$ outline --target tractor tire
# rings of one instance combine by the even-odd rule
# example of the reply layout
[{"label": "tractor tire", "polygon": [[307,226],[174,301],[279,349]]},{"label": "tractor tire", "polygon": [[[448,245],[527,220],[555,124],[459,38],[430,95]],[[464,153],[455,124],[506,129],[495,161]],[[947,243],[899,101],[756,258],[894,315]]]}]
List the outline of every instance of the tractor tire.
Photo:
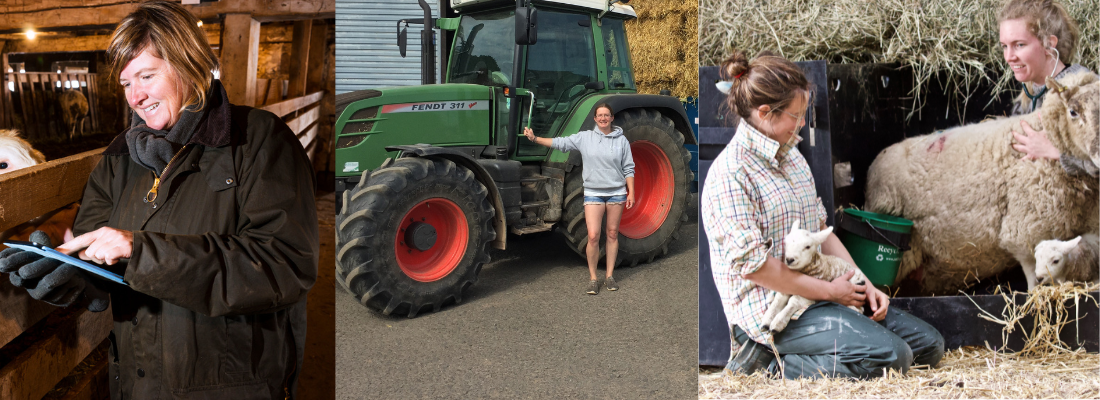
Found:
[{"label": "tractor tire", "polygon": [[[690,155],[684,147],[684,137],[675,127],[672,120],[655,110],[643,109],[630,109],[616,114],[615,121],[631,144],[631,150],[635,165],[635,206],[624,211],[619,229],[619,250],[615,264],[630,266],[650,262],[655,258],[667,254],[669,243],[679,237],[678,230],[682,222],[687,220],[688,198],[693,175],[689,167]],[[582,174],[583,166],[576,166],[566,174],[560,232],[564,235],[571,248],[581,256],[585,257],[588,237],[584,215]],[[604,244],[605,238],[601,238],[601,258],[605,253]]]},{"label": "tractor tire", "polygon": [[450,303],[461,303],[464,290],[475,283],[483,264],[490,261],[486,246],[496,235],[492,225],[494,210],[489,203],[487,187],[475,179],[473,172],[448,160],[410,157],[399,159],[365,175],[359,185],[345,193],[344,207],[339,211],[336,219],[337,243],[336,265],[338,282],[364,305],[388,315],[406,315],[411,318],[427,308],[436,311]]}]

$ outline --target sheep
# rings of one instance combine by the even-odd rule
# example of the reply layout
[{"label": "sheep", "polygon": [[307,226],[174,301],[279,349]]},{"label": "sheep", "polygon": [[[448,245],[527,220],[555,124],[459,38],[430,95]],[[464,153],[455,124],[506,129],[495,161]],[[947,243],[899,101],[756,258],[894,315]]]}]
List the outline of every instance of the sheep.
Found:
[{"label": "sheep", "polygon": [[[73,236],[71,228],[79,206],[76,203],[43,215],[0,233],[0,239],[14,238],[25,241],[34,230],[42,230],[50,236],[51,244],[58,245],[66,241],[71,240]],[[39,164],[45,162],[45,156],[39,151],[34,149],[29,142],[19,137],[18,132],[13,130],[0,130],[0,174],[6,173]]]},{"label": "sheep", "polygon": [[[785,249],[784,256],[786,265],[791,269],[823,280],[830,281],[853,269],[857,272],[848,281],[856,285],[864,285],[867,279],[857,267],[838,257],[823,254],[818,251],[818,246],[826,240],[834,229],[830,226],[816,233],[812,233],[806,230],[799,229],[799,222],[796,220],[791,230],[784,238]],[[806,306],[811,305],[814,301],[795,295],[789,295],[776,292],[773,297],[763,318],[765,322],[763,329],[772,333],[780,332],[786,327],[794,313]],[[862,314],[862,309],[852,306],[848,307]]]},{"label": "sheep", "polygon": [[1065,78],[1066,87],[1048,78],[1049,92],[1040,111],[1028,115],[997,119],[907,139],[882,150],[868,170],[865,210],[904,217],[914,222],[910,246],[913,250],[903,253],[897,283],[913,272],[926,294],[952,294],[970,283],[996,275],[1018,264],[1022,266],[1030,289],[1036,285],[1034,249],[1040,240],[1055,237],[1071,237],[1100,230],[1100,206],[1097,195],[1098,179],[1075,178],[1066,174],[1056,161],[1020,161],[1021,155],[1011,148],[1012,130],[1019,130],[1021,121],[1044,128],[1050,141],[1064,153],[1098,162],[1097,95],[1100,91],[1100,83],[1093,74],[1077,74]]},{"label": "sheep", "polygon": [[1035,248],[1036,270],[1036,276],[1040,284],[1051,282],[1055,284],[1060,284],[1066,281],[1089,282],[1096,282],[1100,276],[1100,267],[1098,255],[1099,237],[1095,234],[1085,234],[1068,241],[1050,240],[1040,242]]},{"label": "sheep", "polygon": [[80,90],[65,90],[59,95],[58,100],[59,107],[61,111],[63,123],[69,131],[69,136],[70,140],[77,137],[78,127],[81,135],[84,135],[83,123],[89,111],[89,104],[87,99]]}]

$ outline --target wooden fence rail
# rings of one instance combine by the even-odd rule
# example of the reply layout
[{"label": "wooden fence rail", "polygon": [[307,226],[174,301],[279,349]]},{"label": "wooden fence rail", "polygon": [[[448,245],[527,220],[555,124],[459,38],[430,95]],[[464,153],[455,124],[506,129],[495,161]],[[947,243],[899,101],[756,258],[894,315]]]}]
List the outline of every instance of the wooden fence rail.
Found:
[{"label": "wooden fence rail", "polygon": [[319,144],[316,140],[317,136],[320,113],[320,104],[324,91],[318,91],[307,95],[264,106],[259,108],[273,113],[284,119],[288,125],[294,132],[307,152],[311,161],[313,160],[315,151]]},{"label": "wooden fence rail", "polygon": [[[79,90],[87,99],[89,107],[90,132],[96,132],[99,127],[99,99],[96,83],[96,73],[58,73],[28,72],[26,73],[5,73],[0,92],[0,113],[5,114],[4,118],[0,120],[0,128],[7,127],[23,129],[23,136],[29,140],[36,141],[43,139],[68,139],[70,130],[62,121],[61,115],[62,111],[57,99],[64,90]],[[14,109],[17,99],[19,103],[19,110]],[[17,123],[17,117],[21,118],[22,124]]]},{"label": "wooden fence rail", "polygon": [[[0,397],[7,399],[39,399],[52,389],[98,346],[106,339],[112,324],[111,312],[92,313],[82,309],[58,309],[45,303],[31,299],[24,290],[11,286],[6,276],[0,275],[0,345],[10,358],[0,362]],[[104,149],[101,148],[0,175],[0,232],[9,229],[38,216],[80,200],[86,182],[91,171],[98,162]],[[35,333],[29,335],[34,341],[25,338],[15,339],[32,328]]]}]

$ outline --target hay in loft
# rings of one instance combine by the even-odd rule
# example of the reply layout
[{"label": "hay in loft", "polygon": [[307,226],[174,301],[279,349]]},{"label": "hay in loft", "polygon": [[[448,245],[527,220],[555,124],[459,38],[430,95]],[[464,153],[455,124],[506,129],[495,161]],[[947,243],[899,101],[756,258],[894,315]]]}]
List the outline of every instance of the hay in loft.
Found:
[{"label": "hay in loft", "polygon": [[[914,77],[913,104],[909,117],[919,113],[924,101],[922,94],[935,89],[949,95],[956,106],[965,104],[975,90],[992,86],[995,97],[1007,90],[1018,91],[1019,87],[1005,65],[999,44],[996,14],[1003,0],[883,0],[872,2],[860,0],[827,0],[812,2],[800,0],[739,1],[724,0],[700,0],[699,61],[702,66],[718,65],[735,48],[752,55],[762,50],[776,51],[792,61],[824,60],[830,63],[895,63],[912,69]],[[1100,67],[1100,30],[1094,22],[1100,12],[1100,0],[1060,0],[1072,17],[1078,21],[1081,36],[1075,61],[1095,71]],[[928,88],[935,75],[941,75],[943,84]]]},{"label": "hay in loft", "polygon": [[698,8],[696,3],[674,0],[639,0],[630,2],[639,18],[627,22],[626,27],[637,88],[639,93],[655,94],[664,89],[670,90],[673,96],[684,98],[689,96],[698,97],[698,45],[697,40]]}]

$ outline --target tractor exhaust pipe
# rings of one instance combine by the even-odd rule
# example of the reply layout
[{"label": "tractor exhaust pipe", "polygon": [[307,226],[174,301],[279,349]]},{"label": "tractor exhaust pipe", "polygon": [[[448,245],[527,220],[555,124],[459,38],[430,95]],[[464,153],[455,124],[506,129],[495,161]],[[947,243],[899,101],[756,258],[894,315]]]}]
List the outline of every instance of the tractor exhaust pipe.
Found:
[{"label": "tractor exhaust pipe", "polygon": [[431,16],[431,9],[426,0],[417,0],[424,13],[424,27],[421,33],[422,84],[435,84],[435,66],[434,33],[434,21]]}]

